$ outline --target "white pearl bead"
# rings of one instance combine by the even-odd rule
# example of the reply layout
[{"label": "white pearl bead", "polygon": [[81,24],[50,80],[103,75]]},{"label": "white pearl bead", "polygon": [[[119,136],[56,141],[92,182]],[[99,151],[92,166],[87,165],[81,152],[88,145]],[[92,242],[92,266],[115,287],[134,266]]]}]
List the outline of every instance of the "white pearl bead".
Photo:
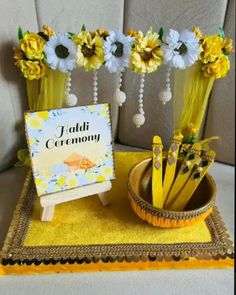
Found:
[{"label": "white pearl bead", "polygon": [[164,104],[169,101],[170,101],[172,97],[172,94],[169,87],[168,89],[166,89],[162,90],[159,94],[159,98],[162,103]]},{"label": "white pearl bead", "polygon": [[190,161],[186,161],[186,164],[185,162],[186,166],[190,166],[191,165]]},{"label": "white pearl bead", "polygon": [[123,106],[122,105],[126,100],[126,94],[122,91],[119,89],[117,89],[114,94],[113,99],[115,102],[119,104],[119,106]]},{"label": "white pearl bead", "polygon": [[135,114],[133,117],[133,122],[137,128],[138,128],[145,123],[145,118],[143,114]]},{"label": "white pearl bead", "polygon": [[203,168],[202,167],[198,167],[197,170],[200,174],[203,170]]},{"label": "white pearl bead", "polygon": [[65,96],[65,105],[69,107],[75,106],[76,105],[78,100],[76,95],[71,93]]}]

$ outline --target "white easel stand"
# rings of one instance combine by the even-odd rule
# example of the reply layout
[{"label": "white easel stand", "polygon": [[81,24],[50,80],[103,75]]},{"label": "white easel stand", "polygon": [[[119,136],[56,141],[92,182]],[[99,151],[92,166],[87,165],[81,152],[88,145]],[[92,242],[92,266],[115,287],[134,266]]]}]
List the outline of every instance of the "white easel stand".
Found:
[{"label": "white easel stand", "polygon": [[98,196],[103,206],[108,206],[109,202],[104,193],[110,190],[112,186],[110,181],[106,181],[106,182],[97,183],[80,187],[46,196],[40,197],[40,203],[42,208],[41,213],[41,221],[51,221],[53,218],[54,213],[55,205],[73,200],[74,200],[85,197],[98,194]]}]

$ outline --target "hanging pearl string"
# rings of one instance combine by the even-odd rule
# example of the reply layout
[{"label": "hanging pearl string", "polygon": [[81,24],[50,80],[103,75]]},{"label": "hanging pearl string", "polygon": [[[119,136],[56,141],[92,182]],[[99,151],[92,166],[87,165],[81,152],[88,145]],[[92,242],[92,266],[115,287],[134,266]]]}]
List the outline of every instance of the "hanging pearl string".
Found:
[{"label": "hanging pearl string", "polygon": [[167,102],[171,100],[172,96],[171,88],[170,83],[171,67],[172,66],[168,65],[166,71],[166,88],[162,90],[159,94],[159,98],[163,105],[167,103]]},{"label": "hanging pearl string", "polygon": [[144,91],[145,73],[144,73],[141,75],[140,84],[138,104],[138,107],[139,113],[134,115],[133,120],[133,121],[137,128],[138,128],[145,123],[145,115],[143,107],[143,101]]},{"label": "hanging pearl string", "polygon": [[143,104],[144,89],[145,75],[146,74],[142,74],[140,81],[139,97],[138,104],[139,102],[139,113],[142,115],[144,115]]},{"label": "hanging pearl string", "polygon": [[168,66],[166,72],[166,89],[170,92],[171,92],[170,79],[171,72],[171,68],[172,67]]},{"label": "hanging pearl string", "polygon": [[68,97],[71,90],[71,72],[68,72],[67,81],[66,82],[65,95],[66,99]]},{"label": "hanging pearl string", "polygon": [[120,90],[122,83],[122,74],[123,74],[120,70],[118,80],[118,85],[113,97],[113,98],[115,102],[116,103],[120,106],[122,106],[122,105],[126,100],[126,94],[122,91]]},{"label": "hanging pearl string", "polygon": [[121,70],[119,73],[118,86],[119,91],[120,90],[122,83],[122,77],[123,73]]},{"label": "hanging pearl string", "polygon": [[65,92],[65,105],[69,107],[75,106],[76,105],[78,100],[76,95],[72,93],[70,93],[71,89],[71,72],[68,72],[66,83]]},{"label": "hanging pearl string", "polygon": [[97,88],[98,82],[98,72],[95,70],[93,73],[93,104],[97,104],[98,96],[98,86]]}]

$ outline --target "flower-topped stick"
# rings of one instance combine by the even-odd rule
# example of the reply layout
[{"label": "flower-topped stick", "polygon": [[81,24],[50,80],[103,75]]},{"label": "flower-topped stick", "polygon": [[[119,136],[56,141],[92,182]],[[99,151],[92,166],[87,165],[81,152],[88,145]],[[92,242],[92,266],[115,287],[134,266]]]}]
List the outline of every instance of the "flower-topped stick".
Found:
[{"label": "flower-topped stick", "polygon": [[118,31],[110,31],[104,42],[105,65],[110,73],[119,73],[118,85],[113,97],[114,101],[120,106],[126,101],[126,94],[121,90],[122,82],[122,72],[124,72],[125,68],[129,66],[129,60],[131,51],[131,47],[135,40],[136,39],[130,36],[125,36],[122,32]]},{"label": "flower-topped stick", "polygon": [[[180,84],[176,89],[182,88],[181,93],[175,92],[175,100],[177,104],[183,99],[183,109],[177,124],[176,128],[180,129],[184,137],[184,142],[197,141],[199,131],[201,127],[211,91],[213,87],[215,80],[226,76],[230,68],[230,61],[228,56],[233,50],[232,39],[227,39],[222,28],[220,28],[218,34],[210,35],[203,35],[197,26],[193,31],[193,32],[198,40],[199,46],[199,53],[197,62],[186,72],[183,79],[181,79]],[[192,138],[192,134],[194,134],[194,139]],[[178,80],[178,72],[176,77]]]},{"label": "flower-topped stick", "polygon": [[139,32],[131,30],[127,33],[135,38],[135,43],[132,49],[130,60],[130,65],[132,70],[137,73],[141,75],[140,84],[138,103],[139,103],[139,113],[134,115],[133,121],[137,128],[138,128],[145,123],[145,119],[143,107],[143,99],[145,75],[147,73],[153,73],[161,66],[163,58],[163,53],[161,47],[161,41],[158,34],[154,32],[150,29],[144,36],[140,30]]},{"label": "flower-topped stick", "polygon": [[164,104],[171,100],[172,96],[170,84],[170,80],[171,68],[184,69],[193,65],[197,60],[200,52],[200,48],[199,41],[194,33],[187,30],[184,30],[180,32],[170,29],[163,42],[164,61],[167,65],[166,78],[166,88],[162,90],[159,94],[159,100]]},{"label": "flower-topped stick", "polygon": [[85,24],[83,25],[81,31],[78,35],[73,35],[72,39],[77,45],[77,63],[78,67],[83,67],[85,71],[93,71],[93,103],[96,104],[98,99],[98,70],[104,62],[104,53],[103,49],[104,39],[109,34],[103,29],[99,29],[95,31],[91,32],[86,32]]}]

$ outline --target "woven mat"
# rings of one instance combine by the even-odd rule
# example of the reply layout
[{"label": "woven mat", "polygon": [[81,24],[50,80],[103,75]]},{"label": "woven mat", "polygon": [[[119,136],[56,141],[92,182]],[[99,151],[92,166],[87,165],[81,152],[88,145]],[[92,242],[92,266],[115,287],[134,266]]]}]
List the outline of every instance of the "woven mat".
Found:
[{"label": "woven mat", "polygon": [[181,268],[187,269],[196,268],[229,268],[234,266],[234,248],[216,206],[213,213],[206,220],[185,228],[173,229],[163,229],[154,227],[139,219],[131,209],[127,196],[127,176],[130,169],[135,163],[150,156],[149,152],[119,152],[115,154],[116,172],[116,179],[113,183],[112,190],[106,194],[112,203],[106,207],[102,207],[97,196],[93,196],[61,204],[56,206],[53,222],[41,222],[39,201],[36,195],[31,172],[29,172],[25,181],[4,246],[1,252],[3,257],[0,266],[0,274],[69,272],[90,271],[113,270],[152,269]]}]

